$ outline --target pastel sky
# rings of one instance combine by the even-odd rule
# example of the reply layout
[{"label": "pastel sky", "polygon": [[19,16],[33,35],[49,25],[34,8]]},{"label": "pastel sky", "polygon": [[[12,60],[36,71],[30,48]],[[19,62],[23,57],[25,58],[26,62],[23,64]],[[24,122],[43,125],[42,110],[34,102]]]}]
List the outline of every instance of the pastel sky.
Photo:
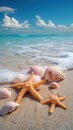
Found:
[{"label": "pastel sky", "polygon": [[0,0],[0,34],[73,34],[73,0]]}]

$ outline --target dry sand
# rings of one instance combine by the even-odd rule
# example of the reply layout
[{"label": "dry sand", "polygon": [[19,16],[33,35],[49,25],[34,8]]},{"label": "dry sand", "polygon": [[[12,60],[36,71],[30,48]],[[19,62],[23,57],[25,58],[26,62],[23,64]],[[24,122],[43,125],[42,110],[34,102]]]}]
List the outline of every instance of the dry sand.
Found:
[{"label": "dry sand", "polygon": [[[62,108],[58,107],[57,106],[54,111],[50,116],[49,113],[49,105],[43,105],[36,100],[28,93],[25,96],[22,100],[20,104],[20,107],[15,111],[10,114],[6,115],[8,116],[2,117],[0,115],[0,130],[73,130],[73,71],[71,70],[66,72],[66,79],[60,82],[59,83],[61,87],[58,89],[56,89],[52,90],[52,92],[53,94],[58,93],[62,96],[67,96],[67,99],[63,101],[68,107],[67,110],[63,110]],[[9,88],[9,85],[0,85],[0,87],[8,87],[12,92],[12,94],[11,98],[7,99],[0,99],[0,110],[2,106],[9,101],[14,101],[17,94],[16,93],[13,89]],[[49,93],[51,90],[49,90],[49,85],[43,85],[39,87],[39,92],[44,98],[48,98],[49,97]]]}]

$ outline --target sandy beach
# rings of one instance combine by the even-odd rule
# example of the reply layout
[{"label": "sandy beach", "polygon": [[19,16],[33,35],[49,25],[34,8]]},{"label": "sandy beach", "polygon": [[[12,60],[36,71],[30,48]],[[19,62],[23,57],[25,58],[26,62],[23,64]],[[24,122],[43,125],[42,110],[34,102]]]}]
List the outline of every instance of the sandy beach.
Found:
[{"label": "sandy beach", "polygon": [[[73,130],[73,90],[72,92],[73,88],[73,70],[66,72],[66,76],[65,80],[64,80],[60,82],[59,83],[61,87],[57,89],[50,90],[49,87],[49,85],[44,85],[40,86],[38,92],[43,96],[41,97],[48,98],[49,96],[49,94],[50,92],[54,94],[58,93],[62,96],[66,95],[65,96],[68,98],[62,102],[67,105],[67,110],[63,110],[62,108],[58,107],[56,107],[54,111],[50,116],[49,113],[49,105],[43,105],[32,97],[28,92],[22,100],[18,109],[10,114],[9,114],[5,116],[4,117],[0,116],[0,130],[15,130],[13,129],[18,130]],[[0,110],[4,104],[9,101],[14,101],[17,95],[15,91],[13,89],[9,88],[9,85],[0,85],[0,87],[6,87],[13,92],[11,98],[7,99],[0,99]]]}]

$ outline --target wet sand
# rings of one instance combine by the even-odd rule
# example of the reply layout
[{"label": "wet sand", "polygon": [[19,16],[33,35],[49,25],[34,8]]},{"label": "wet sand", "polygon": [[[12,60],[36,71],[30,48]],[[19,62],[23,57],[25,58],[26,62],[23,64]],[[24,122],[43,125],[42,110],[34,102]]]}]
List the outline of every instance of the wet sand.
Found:
[{"label": "wet sand", "polygon": [[[62,102],[67,105],[67,110],[65,110],[59,107],[56,107],[54,111],[50,116],[49,113],[49,105],[43,105],[35,99],[28,93],[25,96],[21,101],[20,104],[19,108],[15,111],[10,114],[9,114],[4,117],[0,116],[0,130],[73,130],[73,70],[66,72],[66,79],[60,82],[59,83],[61,87],[57,89],[50,90],[49,87],[49,85],[43,85],[38,88],[38,91],[43,98],[47,98],[49,97],[49,93],[52,92],[54,94],[58,93],[62,96],[66,95],[65,96],[68,98]],[[9,85],[0,85],[0,87],[6,87],[10,90],[12,91],[12,96],[8,99],[0,99],[0,110],[2,106],[9,101],[14,101],[17,95],[17,94],[13,89],[9,88]]]}]

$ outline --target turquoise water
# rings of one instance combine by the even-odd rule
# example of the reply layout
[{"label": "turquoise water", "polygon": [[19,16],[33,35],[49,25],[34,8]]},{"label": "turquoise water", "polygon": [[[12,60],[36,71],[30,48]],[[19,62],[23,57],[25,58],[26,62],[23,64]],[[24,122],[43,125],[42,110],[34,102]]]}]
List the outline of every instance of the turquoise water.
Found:
[{"label": "turquoise water", "polygon": [[0,68],[3,69],[10,69],[13,67],[15,67],[16,70],[16,66],[22,68],[23,70],[24,66],[28,67],[34,64],[36,65],[47,66],[50,64],[53,64],[58,66],[65,70],[72,69],[73,69],[73,37],[71,36],[66,36],[46,35],[25,35],[27,36],[19,35],[11,36],[7,35],[9,36],[0,36]]}]

